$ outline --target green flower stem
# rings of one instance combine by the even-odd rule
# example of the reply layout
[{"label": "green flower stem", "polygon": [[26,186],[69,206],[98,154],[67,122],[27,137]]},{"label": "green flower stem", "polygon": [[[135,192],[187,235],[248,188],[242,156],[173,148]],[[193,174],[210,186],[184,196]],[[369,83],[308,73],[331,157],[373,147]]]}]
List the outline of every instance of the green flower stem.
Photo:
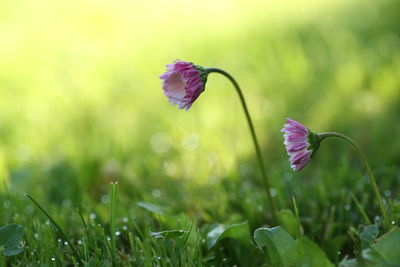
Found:
[{"label": "green flower stem", "polygon": [[388,216],[383,204],[382,198],[377,185],[375,178],[367,161],[366,157],[354,140],[343,134],[334,132],[324,132],[326,133],[322,133],[318,134],[319,138],[320,138],[320,142],[326,138],[331,137],[335,137],[344,140],[350,144],[357,152],[366,169],[368,174],[377,200],[387,229],[390,229],[390,222],[388,218]]},{"label": "green flower stem", "polygon": [[258,142],[253,124],[242,92],[238,84],[234,78],[228,73],[223,70],[216,68],[206,68],[207,74],[213,73],[217,73],[221,74],[230,80],[235,88],[238,95],[244,111],[248,124],[251,133],[252,139],[254,144],[259,165],[263,180],[267,190],[267,194],[270,206],[274,219],[277,219],[276,212],[275,204],[270,191],[270,184],[265,168],[260,147]]}]

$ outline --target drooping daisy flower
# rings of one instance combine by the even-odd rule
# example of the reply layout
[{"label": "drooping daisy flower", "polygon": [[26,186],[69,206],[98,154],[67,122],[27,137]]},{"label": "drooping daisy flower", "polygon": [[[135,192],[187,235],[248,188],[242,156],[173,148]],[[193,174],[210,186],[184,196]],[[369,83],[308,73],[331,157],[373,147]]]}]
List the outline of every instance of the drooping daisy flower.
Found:
[{"label": "drooping daisy flower", "polygon": [[300,171],[303,167],[304,168],[319,147],[319,137],[303,125],[300,123],[289,118],[287,118],[287,123],[281,131],[284,132],[285,144],[287,152],[290,157],[289,161],[290,161],[292,169],[296,171]]},{"label": "drooping daisy flower", "polygon": [[167,65],[167,71],[159,77],[162,79],[162,86],[165,95],[169,98],[169,102],[170,102],[174,105],[178,105],[180,109],[184,109],[188,110],[194,102],[205,89],[205,84],[207,80],[207,72],[203,67],[195,65],[192,63],[179,60],[175,60],[172,64]]},{"label": "drooping daisy flower", "polygon": [[205,68],[188,62],[177,60],[167,66],[167,71],[160,76],[164,93],[172,104],[178,105],[180,109],[184,109],[188,110],[194,102],[204,90],[208,75],[212,73],[217,73],[222,75],[225,77],[231,82],[239,97],[240,102],[243,108],[255,149],[263,181],[267,190],[266,191],[270,206],[271,211],[275,220],[277,217],[274,199],[272,198],[270,185],[268,177],[266,173],[261,152],[251,118],[245,99],[244,95],[239,85],[232,75],[222,69],[216,68]]},{"label": "drooping daisy flower", "polygon": [[290,157],[291,167],[296,171],[300,171],[308,163],[319,147],[320,143],[327,138],[332,137],[341,139],[345,141],[355,149],[364,165],[370,178],[371,184],[383,218],[386,230],[392,227],[388,216],[378,187],[370,166],[365,155],[355,141],[346,135],[336,132],[332,132],[314,133],[310,130],[300,123],[289,118],[287,118],[287,122],[282,130],[285,139],[284,143],[286,147],[287,152]]}]

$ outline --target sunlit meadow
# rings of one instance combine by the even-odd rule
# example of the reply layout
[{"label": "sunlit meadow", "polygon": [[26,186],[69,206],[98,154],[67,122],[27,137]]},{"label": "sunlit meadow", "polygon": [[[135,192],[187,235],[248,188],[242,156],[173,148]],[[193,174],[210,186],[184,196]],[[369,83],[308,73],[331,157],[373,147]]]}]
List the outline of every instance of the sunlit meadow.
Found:
[{"label": "sunlit meadow", "polygon": [[[0,266],[71,266],[79,263],[67,242],[75,247],[84,266],[399,266],[400,200],[398,196],[400,179],[400,2],[393,0],[371,1],[317,0],[289,1],[182,1],[137,1],[117,0],[61,1],[2,0],[0,9],[0,227],[15,223],[23,227],[23,236],[18,239],[19,252],[5,257],[9,250],[0,231]],[[210,75],[206,89],[188,111],[178,109],[166,101],[159,77],[165,70],[165,65],[176,59],[188,60],[203,66],[221,68],[233,75],[243,89],[260,143],[267,173],[271,180],[271,193],[280,211],[279,222],[274,222],[257,163],[255,152],[240,103],[232,85],[222,76]],[[386,232],[370,181],[356,153],[345,143],[328,140],[302,172],[291,171],[281,132],[286,117],[294,117],[316,131],[339,131],[352,137],[363,149],[374,173],[390,219],[391,229],[388,238],[380,237]],[[273,237],[255,240],[253,234],[260,227],[281,231],[278,240],[291,237],[296,248],[284,247]],[[66,238],[25,193],[37,201],[66,234]],[[116,195],[110,194],[110,182],[117,182]]]}]

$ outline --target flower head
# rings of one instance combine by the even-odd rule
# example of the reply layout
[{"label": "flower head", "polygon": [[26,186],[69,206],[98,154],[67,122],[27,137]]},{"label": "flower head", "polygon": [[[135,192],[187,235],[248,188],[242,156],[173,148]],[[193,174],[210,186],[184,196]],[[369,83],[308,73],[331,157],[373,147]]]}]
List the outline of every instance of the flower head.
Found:
[{"label": "flower head", "polygon": [[296,171],[300,171],[310,160],[319,146],[319,137],[310,130],[300,123],[289,118],[287,118],[287,123],[281,131],[284,132],[284,136],[285,140],[284,142],[287,152],[290,157],[289,161],[290,161],[292,169]]},{"label": "flower head", "polygon": [[205,85],[207,78],[207,72],[203,67],[195,65],[192,63],[179,60],[175,60],[172,64],[167,65],[167,71],[159,77],[162,81],[162,86],[165,95],[169,98],[169,102],[170,102],[174,105],[178,105],[180,109],[184,109],[188,110],[194,102],[205,89]]}]

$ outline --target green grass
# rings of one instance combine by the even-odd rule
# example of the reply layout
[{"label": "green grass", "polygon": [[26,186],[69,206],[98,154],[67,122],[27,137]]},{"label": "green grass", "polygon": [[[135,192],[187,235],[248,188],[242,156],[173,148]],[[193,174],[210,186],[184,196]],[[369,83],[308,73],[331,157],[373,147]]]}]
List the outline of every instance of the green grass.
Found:
[{"label": "green grass", "polygon": [[[400,200],[398,196],[400,180],[400,123],[400,40],[399,3],[394,0],[372,1],[290,1],[286,4],[272,4],[267,1],[236,1],[176,2],[172,5],[156,0],[144,3],[132,1],[61,1],[55,5],[52,1],[5,1],[0,12],[0,225],[17,224],[24,226],[24,252],[14,256],[0,256],[0,266],[60,266],[77,264],[69,242],[86,266],[251,266],[272,265],[269,248],[258,248],[252,234],[259,227],[273,227],[267,197],[263,188],[251,139],[239,101],[230,83],[218,75],[210,76],[206,90],[188,113],[171,107],[162,94],[158,77],[164,70],[164,65],[177,58],[208,67],[219,67],[232,74],[244,91],[266,161],[266,169],[274,189],[274,197],[281,211],[281,226],[299,243],[311,248],[308,238],[316,243],[332,263],[337,264],[345,258],[364,258],[362,251],[367,248],[364,228],[372,222],[379,224],[379,234],[370,228],[373,243],[385,232],[381,225],[379,208],[362,164],[350,146],[337,140],[325,140],[309,165],[297,174],[290,170],[280,131],[287,116],[302,122],[316,132],[337,131],[352,137],[361,147],[367,156],[391,219],[395,226],[400,223]],[[58,230],[50,219],[24,194],[32,196],[63,231]],[[118,190],[109,184],[118,181]]]}]

